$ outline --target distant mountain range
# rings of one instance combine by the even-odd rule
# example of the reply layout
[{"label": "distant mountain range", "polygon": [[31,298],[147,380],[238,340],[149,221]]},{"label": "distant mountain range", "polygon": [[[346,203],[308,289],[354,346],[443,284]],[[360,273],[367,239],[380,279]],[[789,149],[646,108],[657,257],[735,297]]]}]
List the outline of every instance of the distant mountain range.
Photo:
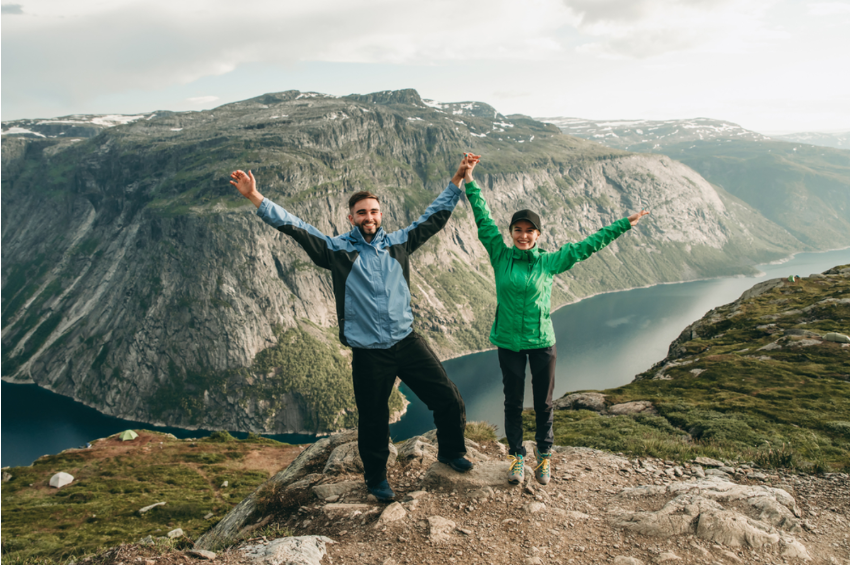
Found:
[{"label": "distant mountain range", "polygon": [[[544,212],[542,247],[553,251],[649,204],[652,216],[587,262],[556,278],[552,294],[553,307],[596,293],[658,283],[754,272],[753,265],[800,251],[849,245],[845,152],[829,149],[801,160],[792,144],[783,143],[760,170],[785,182],[789,172],[804,171],[805,190],[784,192],[781,199],[757,177],[727,182],[724,175],[753,168],[735,149],[734,165],[714,173],[712,150],[728,151],[726,141],[712,140],[700,156],[661,143],[664,150],[707,171],[714,186],[688,166],[666,156],[631,153],[561,133],[558,128],[522,115],[504,115],[482,102],[442,103],[424,100],[413,89],[340,97],[296,91],[269,94],[200,112],[156,112],[132,116],[73,116],[48,120],[19,120],[2,123],[2,378],[36,383],[119,417],[174,425],[262,432],[321,432],[352,426],[356,420],[350,376],[350,351],[338,344],[330,274],[314,266],[299,246],[258,220],[251,205],[228,184],[230,170],[253,169],[263,193],[330,236],[349,231],[346,202],[353,190],[370,189],[382,194],[385,228],[394,231],[414,221],[447,184],[465,150],[484,155],[475,174],[504,233],[513,212],[526,207]],[[466,201],[461,201],[446,228],[418,251],[411,263],[412,304],[417,327],[443,359],[490,347],[487,336],[496,309],[493,275]],[[748,137],[743,142],[762,159],[767,141]],[[818,222],[810,225],[806,208],[817,205]],[[401,410],[402,398],[393,396],[393,410]]]},{"label": "distant mountain range", "polygon": [[850,151],[798,142],[781,141],[743,128],[733,123],[705,118],[659,121],[637,120],[616,120],[602,121],[563,117],[540,119],[558,126],[564,133],[597,142],[612,148],[644,153],[663,154],[687,164],[709,181],[743,200],[801,240],[818,248],[837,248],[850,245]]}]

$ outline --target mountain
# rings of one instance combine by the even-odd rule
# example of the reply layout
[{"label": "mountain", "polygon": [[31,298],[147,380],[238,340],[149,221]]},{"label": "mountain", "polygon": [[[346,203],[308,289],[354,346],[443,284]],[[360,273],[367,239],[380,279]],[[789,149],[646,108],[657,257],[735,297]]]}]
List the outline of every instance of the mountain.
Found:
[{"label": "mountain", "polygon": [[542,118],[556,125],[565,133],[598,142],[615,149],[667,155],[691,167],[709,181],[741,199],[800,240],[816,248],[840,248],[850,245],[850,151],[816,146],[807,143],[778,141],[728,122],[703,118],[688,120],[647,121],[641,120],[595,121],[575,118]]},{"label": "mountain", "polygon": [[[236,168],[253,169],[263,193],[329,235],[348,232],[346,200],[351,192],[367,188],[381,194],[386,229],[393,230],[409,225],[445,187],[466,149],[484,155],[476,173],[498,223],[504,227],[517,207],[545,210],[541,246],[550,249],[585,236],[651,202],[653,216],[601,253],[555,280],[553,307],[596,293],[657,283],[754,272],[751,265],[809,248],[738,198],[709,184],[690,168],[665,156],[632,154],[562,134],[556,127],[519,115],[505,116],[482,102],[446,104],[422,100],[413,89],[340,97],[294,91],[271,94],[201,112],[156,112],[139,116],[96,116],[5,122],[2,149],[2,378],[20,382],[31,381],[112,415],[175,426],[266,432],[319,432],[354,426],[356,417],[350,378],[350,351],[338,344],[330,274],[314,266],[297,244],[259,221],[252,206],[229,185],[229,173]],[[443,359],[490,347],[487,337],[495,308],[494,280],[467,203],[462,200],[446,228],[418,251],[411,264],[412,303],[417,326]],[[397,391],[390,402],[397,415],[405,406]]]},{"label": "mountain", "polygon": [[833,133],[817,132],[800,132],[773,136],[775,139],[795,143],[803,143],[812,145],[842,149],[850,149],[850,132]]}]

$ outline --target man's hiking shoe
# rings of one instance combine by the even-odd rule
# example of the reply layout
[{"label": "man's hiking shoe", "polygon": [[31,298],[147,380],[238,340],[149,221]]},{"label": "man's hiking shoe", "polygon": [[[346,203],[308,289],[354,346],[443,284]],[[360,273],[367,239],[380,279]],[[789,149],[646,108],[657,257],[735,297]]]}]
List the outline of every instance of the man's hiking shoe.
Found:
[{"label": "man's hiking shoe", "polygon": [[535,468],[535,477],[538,483],[542,485],[548,484],[550,480],[550,460],[552,453],[550,452],[541,454],[535,446],[534,451],[537,465]]},{"label": "man's hiking shoe", "polygon": [[519,484],[523,482],[524,476],[524,460],[523,455],[517,454],[519,455],[509,455],[508,460],[510,464],[508,472],[508,482],[511,484]]},{"label": "man's hiking shoe", "polygon": [[387,480],[385,480],[373,487],[367,486],[367,490],[380,501],[389,501],[394,499],[395,495],[394,491],[391,489]]},{"label": "man's hiking shoe", "polygon": [[463,457],[451,459],[444,457],[438,457],[438,461],[445,464],[449,466],[456,471],[463,473],[470,471],[473,467],[473,463]]}]

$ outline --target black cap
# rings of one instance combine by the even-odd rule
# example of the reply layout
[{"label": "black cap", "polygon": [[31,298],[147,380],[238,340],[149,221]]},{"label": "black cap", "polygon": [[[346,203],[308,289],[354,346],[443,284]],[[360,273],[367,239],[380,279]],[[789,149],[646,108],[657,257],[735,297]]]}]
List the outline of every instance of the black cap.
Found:
[{"label": "black cap", "polygon": [[534,212],[530,210],[520,210],[513,215],[510,223],[509,228],[512,228],[513,225],[520,221],[529,221],[538,231],[542,231],[540,227],[541,223],[539,216]]}]

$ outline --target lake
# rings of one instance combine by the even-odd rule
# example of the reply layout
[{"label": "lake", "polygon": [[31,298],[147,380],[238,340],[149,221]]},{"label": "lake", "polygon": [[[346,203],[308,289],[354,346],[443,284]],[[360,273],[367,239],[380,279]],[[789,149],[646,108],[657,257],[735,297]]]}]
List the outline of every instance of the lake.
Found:
[{"label": "lake", "polygon": [[[736,299],[746,290],[761,280],[822,272],[836,265],[850,263],[850,249],[836,251],[800,254],[784,263],[758,266],[764,274],[758,278],[746,277],[717,279],[664,285],[598,295],[564,307],[551,314],[557,338],[558,358],[555,392],[556,399],[569,391],[608,388],[623,385],[666,356],[668,346],[686,326],[703,316],[708,310]],[[107,416],[68,398],[31,385],[22,385],[2,382],[1,466],[27,465],[42,455],[84,445],[88,441],[128,429],[151,429],[172,433],[179,438],[207,436],[209,431],[159,427]],[[485,420],[497,425],[501,435],[503,420],[503,397],[496,351],[487,351],[449,360],[444,363],[449,376],[457,385],[465,400],[468,421]],[[390,428],[393,439],[398,441],[434,428],[431,412],[402,384],[402,390],[411,402],[406,415]],[[313,440],[312,435],[267,435],[288,443],[305,443]],[[526,405],[531,403],[530,377],[526,384]],[[232,433],[238,438],[245,434]]]}]

